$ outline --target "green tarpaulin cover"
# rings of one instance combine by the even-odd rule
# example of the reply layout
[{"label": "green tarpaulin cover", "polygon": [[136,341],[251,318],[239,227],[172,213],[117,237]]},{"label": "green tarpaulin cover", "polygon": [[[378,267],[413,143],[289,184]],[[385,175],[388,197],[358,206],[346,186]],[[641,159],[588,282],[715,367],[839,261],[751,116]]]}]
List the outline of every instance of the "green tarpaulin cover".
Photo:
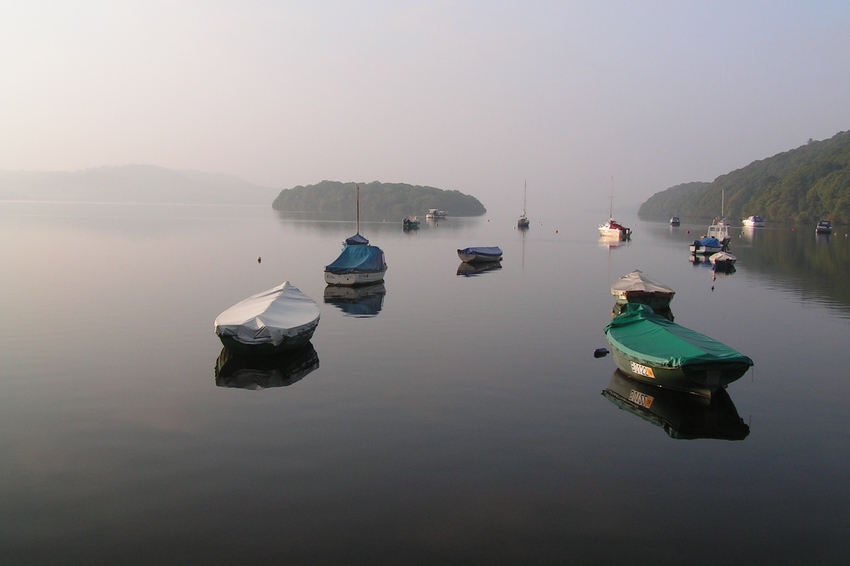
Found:
[{"label": "green tarpaulin cover", "polygon": [[606,326],[605,331],[611,344],[633,360],[648,366],[673,368],[707,363],[728,362],[742,363],[753,365],[752,359],[709,337],[674,323],[655,313],[646,305],[629,303],[623,306],[622,314],[617,316]]}]

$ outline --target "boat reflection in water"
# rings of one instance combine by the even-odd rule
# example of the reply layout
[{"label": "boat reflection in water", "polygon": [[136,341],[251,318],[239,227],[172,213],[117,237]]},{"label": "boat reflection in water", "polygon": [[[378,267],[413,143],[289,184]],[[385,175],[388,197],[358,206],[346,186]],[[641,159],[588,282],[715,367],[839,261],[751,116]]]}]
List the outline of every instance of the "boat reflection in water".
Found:
[{"label": "boat reflection in water", "polygon": [[217,360],[215,368],[216,385],[220,387],[260,390],[273,387],[288,386],[298,381],[319,367],[319,359],[312,343],[308,342],[299,348],[275,355],[261,356],[252,356],[238,355],[228,348],[223,348]]},{"label": "boat reflection in water", "polygon": [[481,274],[492,271],[498,270],[502,268],[500,260],[496,262],[470,263],[466,262],[461,262],[457,269],[457,276],[472,276]]},{"label": "boat reflection in water", "polygon": [[703,397],[678,392],[639,382],[630,378],[619,370],[615,370],[608,387],[601,393],[620,408],[628,411],[664,429],[671,438],[688,440],[701,438],[727,440],[742,440],[747,437],[750,431],[749,427],[740,417],[734,404],[725,389],[718,389],[712,396],[710,401]]},{"label": "boat reflection in water", "polygon": [[381,311],[386,291],[384,283],[380,283],[359,287],[328,285],[324,292],[324,303],[332,304],[341,310],[348,316],[363,318],[374,317]]}]

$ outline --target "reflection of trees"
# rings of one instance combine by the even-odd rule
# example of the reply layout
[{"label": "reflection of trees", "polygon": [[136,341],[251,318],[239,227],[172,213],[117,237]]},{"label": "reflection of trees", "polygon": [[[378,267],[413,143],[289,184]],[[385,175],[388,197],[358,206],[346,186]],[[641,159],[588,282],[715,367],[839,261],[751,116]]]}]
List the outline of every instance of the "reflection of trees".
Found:
[{"label": "reflection of trees", "polygon": [[806,295],[812,295],[840,303],[845,306],[850,306],[850,285],[846,285],[850,277],[850,245],[842,233],[831,237],[815,236],[813,228],[806,227],[793,230],[789,228],[785,229],[760,231],[756,243],[750,247],[736,246],[734,252],[739,258],[739,264],[749,269],[777,276],[780,281],[785,281],[796,290]]}]

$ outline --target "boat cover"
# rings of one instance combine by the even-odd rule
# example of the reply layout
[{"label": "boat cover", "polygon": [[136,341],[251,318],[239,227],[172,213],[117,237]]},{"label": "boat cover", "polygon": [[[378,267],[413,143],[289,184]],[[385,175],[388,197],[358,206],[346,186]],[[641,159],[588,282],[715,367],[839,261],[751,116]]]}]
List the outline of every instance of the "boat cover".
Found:
[{"label": "boat cover", "polygon": [[718,252],[711,255],[709,259],[712,263],[721,262],[734,262],[738,259],[733,255],[727,252]]},{"label": "boat cover", "polygon": [[458,251],[463,254],[473,255],[474,254],[478,255],[491,256],[499,256],[503,255],[502,250],[496,246],[491,247],[469,247]]},{"label": "boat cover", "polygon": [[713,237],[705,237],[694,241],[694,246],[698,245],[701,247],[721,247],[722,245],[720,241]]},{"label": "boat cover", "polygon": [[719,362],[735,362],[753,365],[752,359],[711,338],[676,324],[657,314],[647,305],[630,303],[623,306],[622,313],[611,320],[604,330],[611,344],[619,349],[629,358],[648,366],[673,368]]},{"label": "boat cover", "polygon": [[386,269],[383,252],[379,247],[367,245],[350,245],[345,247],[339,257],[331,264],[325,267],[325,271],[336,274],[342,274],[354,272],[378,272]]},{"label": "boat cover", "polygon": [[369,240],[367,239],[358,232],[354,235],[346,239],[345,242],[346,245],[369,245]]},{"label": "boat cover", "polygon": [[673,289],[644,274],[640,270],[636,270],[622,277],[612,285],[611,290],[612,294],[623,293],[654,293],[672,296],[675,292]]},{"label": "boat cover", "polygon": [[231,336],[240,342],[249,345],[270,343],[278,347],[285,339],[297,336],[318,323],[320,312],[319,306],[308,296],[287,281],[279,286],[249,297],[221,313],[215,320],[215,333],[220,336]]}]

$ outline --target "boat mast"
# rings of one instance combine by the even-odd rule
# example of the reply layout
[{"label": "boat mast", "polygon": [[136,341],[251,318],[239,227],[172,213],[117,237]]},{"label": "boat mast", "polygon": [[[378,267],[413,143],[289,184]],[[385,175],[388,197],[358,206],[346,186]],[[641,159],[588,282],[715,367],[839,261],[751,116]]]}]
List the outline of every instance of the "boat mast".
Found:
[{"label": "boat mast", "polygon": [[613,220],[613,176],[611,176],[611,195],[609,198],[610,203],[609,220]]},{"label": "boat mast", "polygon": [[525,217],[526,215],[526,206],[527,186],[527,181],[524,180],[524,196],[523,211],[522,216]]},{"label": "boat mast", "polygon": [[360,193],[359,189],[359,185],[356,185],[356,233],[359,234],[360,221],[359,200],[359,195]]}]

